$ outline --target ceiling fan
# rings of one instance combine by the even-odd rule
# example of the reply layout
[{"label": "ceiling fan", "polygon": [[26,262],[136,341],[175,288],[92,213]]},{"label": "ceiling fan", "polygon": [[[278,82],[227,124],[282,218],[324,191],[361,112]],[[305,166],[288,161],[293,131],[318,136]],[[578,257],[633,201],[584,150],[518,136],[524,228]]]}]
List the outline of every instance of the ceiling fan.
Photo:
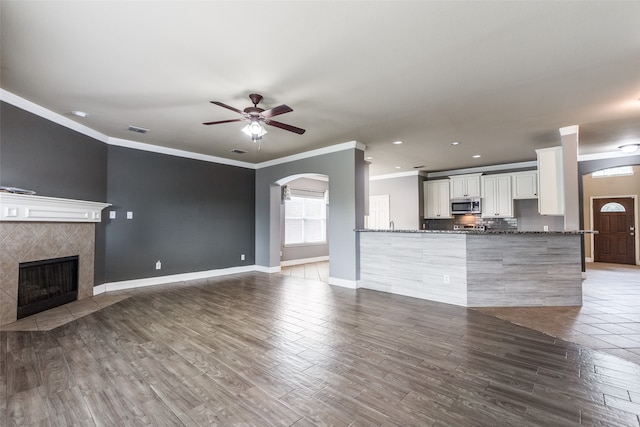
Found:
[{"label": "ceiling fan", "polygon": [[259,142],[267,131],[262,127],[262,123],[299,134],[305,133],[305,129],[300,128],[273,120],[270,118],[293,111],[290,107],[284,104],[267,110],[265,110],[257,106],[263,98],[260,94],[250,94],[249,97],[254,106],[240,110],[218,101],[210,101],[211,103],[228,109],[242,115],[242,118],[202,123],[205,125],[210,125],[234,122],[246,121],[250,122],[242,131],[251,136],[254,142]]}]

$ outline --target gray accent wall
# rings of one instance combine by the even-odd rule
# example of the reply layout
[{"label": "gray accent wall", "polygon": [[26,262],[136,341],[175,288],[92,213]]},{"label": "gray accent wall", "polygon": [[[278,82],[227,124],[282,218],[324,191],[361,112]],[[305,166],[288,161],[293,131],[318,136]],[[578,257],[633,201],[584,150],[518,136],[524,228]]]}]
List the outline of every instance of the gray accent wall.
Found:
[{"label": "gray accent wall", "polygon": [[330,277],[351,281],[358,280],[358,252],[355,229],[364,226],[364,178],[365,172],[364,151],[354,148],[262,168],[257,170],[255,195],[256,207],[255,223],[256,237],[256,264],[269,269],[280,265],[279,253],[280,249],[280,187],[277,181],[297,174],[311,173],[329,176],[329,185],[331,220],[329,231]]},{"label": "gray accent wall", "polygon": [[[92,138],[6,103],[0,104],[0,185],[31,189],[44,196],[108,202],[115,206],[104,210],[102,223],[96,223],[96,239],[94,284],[249,265],[255,262],[255,170],[113,146]],[[112,210],[116,212],[116,219],[110,221],[108,213]],[[133,220],[125,220],[127,210],[133,212]],[[156,260],[162,261],[162,270],[155,270]],[[243,253],[246,260],[239,259]]]},{"label": "gray accent wall", "polygon": [[[5,102],[0,102],[0,185],[18,187],[36,191],[37,195],[103,202],[107,201],[107,145],[104,143],[28,112]],[[96,224],[95,230],[96,236],[94,280],[97,285],[105,282],[105,245],[105,229],[104,222]]]},{"label": "gray accent wall", "polygon": [[[233,267],[254,264],[254,170],[114,146],[109,146],[108,165],[108,201],[114,205],[109,210],[116,211],[116,219],[107,219],[106,260],[107,281],[111,282]],[[128,211],[133,212],[133,220],[125,219]],[[161,261],[162,269],[156,270],[156,261]]]}]

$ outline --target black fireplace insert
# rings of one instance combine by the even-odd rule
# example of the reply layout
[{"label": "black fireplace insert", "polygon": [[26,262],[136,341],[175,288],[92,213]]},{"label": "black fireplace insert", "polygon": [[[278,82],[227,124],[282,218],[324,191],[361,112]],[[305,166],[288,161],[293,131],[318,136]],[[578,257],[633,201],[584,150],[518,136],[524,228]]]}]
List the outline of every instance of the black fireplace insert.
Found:
[{"label": "black fireplace insert", "polygon": [[77,300],[78,290],[78,256],[67,257],[20,263],[19,268],[17,317],[18,319]]}]

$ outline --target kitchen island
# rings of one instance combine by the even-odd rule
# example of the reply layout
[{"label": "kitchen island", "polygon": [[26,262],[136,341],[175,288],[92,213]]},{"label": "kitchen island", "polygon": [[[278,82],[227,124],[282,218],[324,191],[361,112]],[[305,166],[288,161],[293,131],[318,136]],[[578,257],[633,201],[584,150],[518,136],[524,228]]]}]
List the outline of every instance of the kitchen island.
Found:
[{"label": "kitchen island", "polygon": [[582,280],[580,240],[587,231],[551,232],[504,231],[489,231],[385,230],[359,229],[357,233],[360,251],[360,272],[359,287],[469,307],[546,306],[582,306]]}]

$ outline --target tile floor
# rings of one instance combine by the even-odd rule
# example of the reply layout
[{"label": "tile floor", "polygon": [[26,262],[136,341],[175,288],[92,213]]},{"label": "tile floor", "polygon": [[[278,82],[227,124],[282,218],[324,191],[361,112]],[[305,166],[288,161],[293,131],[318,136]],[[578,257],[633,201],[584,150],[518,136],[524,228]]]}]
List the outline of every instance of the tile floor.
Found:
[{"label": "tile floor", "polygon": [[587,263],[587,277],[583,282],[583,307],[553,307],[483,308],[477,310],[517,324],[528,327],[558,338],[617,356],[636,363],[640,364],[640,266],[599,263]]},{"label": "tile floor", "polygon": [[[616,264],[591,263],[587,265],[587,277],[583,283],[583,307],[544,307],[488,308],[476,309],[482,312],[544,333],[571,342],[608,353],[636,363],[640,364],[640,266],[628,266]],[[127,298],[131,295],[130,291],[97,295],[92,298],[78,301],[22,319],[14,323],[1,327],[0,330],[23,331],[50,330]],[[281,275],[327,282],[329,274],[328,262],[282,267]]]}]

